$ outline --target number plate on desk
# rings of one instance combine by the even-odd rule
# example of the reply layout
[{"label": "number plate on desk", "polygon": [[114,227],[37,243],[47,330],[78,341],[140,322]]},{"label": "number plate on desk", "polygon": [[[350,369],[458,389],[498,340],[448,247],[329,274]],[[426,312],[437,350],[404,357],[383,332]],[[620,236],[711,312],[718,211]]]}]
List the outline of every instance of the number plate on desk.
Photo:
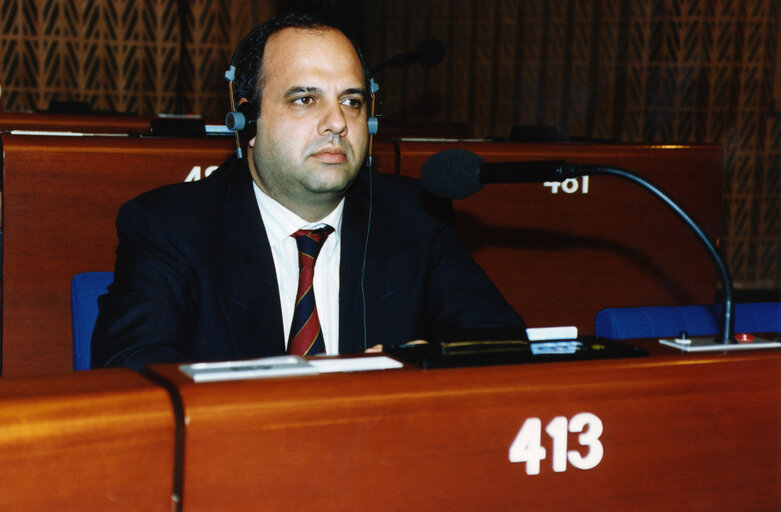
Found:
[{"label": "number plate on desk", "polygon": [[[557,416],[547,424],[545,431],[552,440],[552,453],[551,460],[553,472],[562,472],[566,471],[568,464],[578,469],[585,470],[593,469],[601,462],[604,452],[603,446],[599,439],[603,431],[603,425],[600,418],[590,412],[582,412],[572,417],[569,421],[563,416]],[[541,461],[547,458],[547,450],[542,445],[542,423],[540,418],[533,417],[526,420],[510,446],[508,456],[511,463],[526,463],[526,474],[531,475],[536,475],[540,473]],[[578,440],[579,446],[588,448],[584,456],[579,450],[567,450],[568,433],[579,433]]]}]

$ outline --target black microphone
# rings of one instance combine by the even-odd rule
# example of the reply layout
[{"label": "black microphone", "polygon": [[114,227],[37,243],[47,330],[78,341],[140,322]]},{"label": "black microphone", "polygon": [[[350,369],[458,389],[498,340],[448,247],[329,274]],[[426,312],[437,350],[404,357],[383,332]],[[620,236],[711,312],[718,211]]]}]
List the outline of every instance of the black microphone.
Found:
[{"label": "black microphone", "polygon": [[487,163],[480,157],[469,151],[461,149],[449,149],[435,154],[427,159],[421,170],[421,178],[424,188],[432,194],[449,199],[461,199],[477,193],[486,183],[521,183],[555,181],[560,181],[587,175],[603,175],[616,177],[635,183],[653,194],[675,212],[696,235],[707,251],[715,265],[721,280],[724,293],[723,304],[723,321],[718,341],[723,344],[736,343],[734,339],[734,306],[732,298],[732,280],[726,264],[713,243],[695,220],[680,206],[662,191],[647,180],[627,170],[608,166],[575,164],[562,161],[554,161]]},{"label": "black microphone", "polygon": [[461,149],[449,149],[437,153],[428,158],[422,167],[421,174],[423,185],[431,194],[450,199],[459,199],[467,197],[479,191],[485,183],[537,183],[551,181],[559,181],[597,173],[598,168],[590,165],[579,165],[559,160],[487,163],[480,157],[469,151]]}]

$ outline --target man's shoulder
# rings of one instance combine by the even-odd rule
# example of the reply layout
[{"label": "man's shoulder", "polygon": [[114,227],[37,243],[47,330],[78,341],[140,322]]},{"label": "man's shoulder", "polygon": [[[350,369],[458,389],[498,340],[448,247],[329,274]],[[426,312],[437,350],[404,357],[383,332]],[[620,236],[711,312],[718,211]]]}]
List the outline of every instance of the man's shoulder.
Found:
[{"label": "man's shoulder", "polygon": [[388,193],[405,194],[417,194],[422,188],[420,180],[407,176],[377,172],[373,172],[372,179],[376,181],[380,190]]},{"label": "man's shoulder", "polygon": [[394,216],[407,217],[413,221],[423,218],[439,221],[450,222],[452,213],[452,205],[449,200],[437,197],[426,191],[419,179],[404,176],[380,173],[374,173],[372,178],[375,182],[371,184],[372,194],[376,205],[378,209]]},{"label": "man's shoulder", "polygon": [[225,210],[252,200],[251,179],[244,163],[231,158],[208,177],[197,181],[179,183],[167,185],[145,192],[123,204],[118,213],[116,223],[118,230],[126,232],[145,232],[162,229],[172,237],[190,237],[197,238],[199,233],[205,234],[208,230],[217,229],[226,214]]},{"label": "man's shoulder", "polygon": [[199,209],[203,208],[205,203],[220,200],[227,189],[241,171],[241,162],[232,157],[207,177],[200,180],[170,184],[147,191],[127,202],[126,204],[136,204],[148,209],[175,212],[184,210]]}]

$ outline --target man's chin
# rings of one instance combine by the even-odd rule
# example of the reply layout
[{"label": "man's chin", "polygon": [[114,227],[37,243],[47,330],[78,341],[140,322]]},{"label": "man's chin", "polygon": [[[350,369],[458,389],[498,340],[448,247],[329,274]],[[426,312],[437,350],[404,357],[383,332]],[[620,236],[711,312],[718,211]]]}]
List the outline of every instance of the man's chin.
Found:
[{"label": "man's chin", "polygon": [[352,183],[352,180],[347,182],[331,183],[323,183],[311,184],[308,188],[311,193],[322,195],[331,195],[335,197],[340,197],[344,195]]},{"label": "man's chin", "polygon": [[310,186],[313,191],[317,191],[326,192],[330,191],[337,192],[346,190],[356,178],[360,170],[347,165],[330,165],[326,166],[319,166],[312,176],[316,176],[317,180],[310,180]]}]

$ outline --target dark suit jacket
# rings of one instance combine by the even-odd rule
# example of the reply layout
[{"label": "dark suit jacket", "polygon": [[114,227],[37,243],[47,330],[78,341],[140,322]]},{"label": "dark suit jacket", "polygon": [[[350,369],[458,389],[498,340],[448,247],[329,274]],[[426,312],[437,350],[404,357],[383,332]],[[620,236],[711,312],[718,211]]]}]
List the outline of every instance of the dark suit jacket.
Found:
[{"label": "dark suit jacket", "polygon": [[[233,158],[204,180],[167,186],[143,194],[122,206],[117,219],[119,241],[113,284],[99,300],[99,316],[92,340],[93,367],[122,365],[137,369],[151,363],[250,358],[284,354],[283,329],[276,276],[271,251],[255,198],[246,162]],[[452,227],[422,205],[424,193],[415,180],[363,171],[348,193],[343,214],[340,281],[340,353],[360,352],[373,344],[396,345],[415,339],[436,339],[446,333],[469,329],[509,327],[523,332],[523,321],[507,304],[456,237]],[[364,253],[370,208],[371,216],[365,260]],[[363,264],[365,299],[361,290]]]}]

